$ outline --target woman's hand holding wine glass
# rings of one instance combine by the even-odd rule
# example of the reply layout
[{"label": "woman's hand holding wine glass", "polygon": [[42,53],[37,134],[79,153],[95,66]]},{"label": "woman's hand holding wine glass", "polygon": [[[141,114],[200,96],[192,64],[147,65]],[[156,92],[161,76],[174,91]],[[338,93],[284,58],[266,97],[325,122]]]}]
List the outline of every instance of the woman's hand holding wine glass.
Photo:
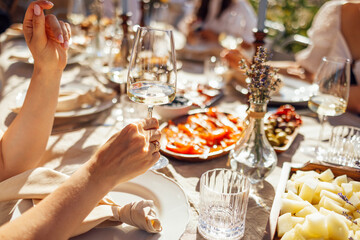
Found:
[{"label": "woman's hand holding wine glass", "polygon": [[[171,30],[159,30],[140,27],[137,31],[129,65],[129,69],[127,79],[127,92],[130,99],[135,102],[147,104],[148,106],[148,118],[152,117],[152,111],[154,106],[157,105],[166,104],[173,101],[175,97],[176,91],[177,72],[176,71],[176,61],[173,34]],[[157,169],[165,167],[168,163],[168,160],[162,155],[160,159],[151,169]],[[160,147],[158,142],[154,145]]]}]

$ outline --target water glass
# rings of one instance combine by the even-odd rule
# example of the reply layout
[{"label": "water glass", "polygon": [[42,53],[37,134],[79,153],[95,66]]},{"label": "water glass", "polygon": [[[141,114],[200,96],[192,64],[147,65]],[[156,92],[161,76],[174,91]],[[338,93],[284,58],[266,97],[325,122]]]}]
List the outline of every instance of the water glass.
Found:
[{"label": "water glass", "polygon": [[204,73],[206,77],[207,84],[211,87],[221,89],[224,84],[223,79],[223,75],[228,71],[228,67],[226,62],[223,59],[215,57],[216,56],[211,56],[209,59],[205,60],[204,67]]},{"label": "water glass", "polygon": [[333,128],[331,137],[329,143],[330,147],[328,151],[328,157],[327,161],[331,163],[347,166],[360,168],[360,128],[349,126],[337,126]]},{"label": "water glass", "polygon": [[215,169],[206,172],[201,176],[200,183],[200,206],[198,228],[201,235],[207,239],[239,239],[244,236],[246,214],[250,187],[250,183],[247,177],[238,172],[227,169]]}]

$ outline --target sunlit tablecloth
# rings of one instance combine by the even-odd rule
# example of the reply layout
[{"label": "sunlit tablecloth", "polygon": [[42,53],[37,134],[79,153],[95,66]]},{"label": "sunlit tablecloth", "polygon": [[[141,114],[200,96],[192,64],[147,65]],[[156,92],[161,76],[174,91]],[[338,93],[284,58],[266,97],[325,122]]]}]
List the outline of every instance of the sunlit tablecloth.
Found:
[{"label": "sunlit tablecloth", "polygon": [[[73,172],[83,163],[90,158],[93,152],[113,134],[121,128],[121,123],[116,122],[111,109],[98,114],[94,124],[84,124],[85,128],[77,129],[67,132],[59,132],[51,136],[49,140],[46,153],[42,160],[44,166],[69,174]],[[245,239],[269,239],[265,230],[279,178],[281,171],[281,167],[284,162],[305,162],[311,159],[299,150],[302,144],[306,144],[310,139],[316,139],[320,128],[317,118],[303,116],[303,125],[300,129],[300,133],[288,151],[278,155],[278,163],[276,169],[267,177],[263,187],[254,186],[250,197],[246,222]],[[7,59],[14,53],[25,47],[23,41],[13,40],[2,44],[0,59],[1,99],[0,104],[0,128],[4,132],[15,116],[10,110],[15,103],[17,94],[27,88],[32,71],[32,65]],[[221,167],[227,167],[227,156],[206,162],[192,163],[182,162],[171,159],[169,166],[161,171],[169,177],[175,179],[183,188],[189,200],[191,208],[191,215],[189,224],[181,239],[202,239],[196,230],[198,214],[197,210],[199,203],[199,178],[202,173],[210,169]],[[76,64],[67,67],[62,78],[62,83],[75,81],[87,84],[99,84],[106,81],[99,74],[95,74],[86,67]],[[246,108],[246,99],[229,86],[225,86],[225,95],[217,105],[221,110],[235,113],[244,112]],[[341,116],[330,119],[331,125],[351,125],[360,127],[360,118],[353,114],[347,113]],[[201,73],[201,66],[193,63],[188,64],[184,63],[184,70],[189,70]],[[202,76],[187,73],[183,71],[179,73],[179,81],[189,78],[194,78]],[[325,132],[329,134],[330,127],[328,125]],[[146,117],[139,115],[136,117],[141,118]],[[147,111],[137,111],[145,113]]]}]

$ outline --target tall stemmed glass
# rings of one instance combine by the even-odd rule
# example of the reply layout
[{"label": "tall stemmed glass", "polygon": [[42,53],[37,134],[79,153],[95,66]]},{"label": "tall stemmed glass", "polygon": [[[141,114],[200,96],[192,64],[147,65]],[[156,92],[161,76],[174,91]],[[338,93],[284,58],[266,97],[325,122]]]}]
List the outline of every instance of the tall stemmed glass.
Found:
[{"label": "tall stemmed glass", "polygon": [[[153,106],[157,105],[166,104],[173,101],[175,97],[176,91],[177,74],[176,67],[176,60],[173,34],[171,30],[160,30],[143,27],[139,27],[137,31],[135,41],[130,60],[127,81],[127,93],[130,99],[135,102],[147,104],[148,106],[148,118],[152,117]],[[152,167],[153,170],[165,167],[168,163],[167,157],[161,156],[159,161]]]},{"label": "tall stemmed glass", "polygon": [[350,60],[348,59],[336,57],[324,57],[315,78],[315,85],[317,88],[317,92],[312,96],[308,102],[308,107],[313,111],[317,113],[319,117],[321,126],[318,145],[315,149],[315,154],[318,160],[323,160],[324,152],[320,145],[323,138],[324,126],[324,122],[328,116],[338,116],[345,113],[349,96],[350,78]]},{"label": "tall stemmed glass", "polygon": [[76,26],[77,26],[82,23],[86,16],[86,9],[85,2],[82,0],[69,0],[68,4],[68,8],[67,17],[70,23],[71,23]]}]

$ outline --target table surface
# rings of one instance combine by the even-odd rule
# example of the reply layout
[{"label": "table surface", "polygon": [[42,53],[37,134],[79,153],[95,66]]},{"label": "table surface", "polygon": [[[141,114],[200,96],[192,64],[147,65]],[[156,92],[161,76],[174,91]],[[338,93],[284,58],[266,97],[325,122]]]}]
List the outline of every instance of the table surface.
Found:
[{"label": "table surface", "polygon": [[[79,166],[89,158],[99,145],[105,142],[109,137],[123,126],[125,122],[117,121],[114,116],[116,107],[93,116],[95,119],[90,123],[80,123],[89,121],[87,116],[68,120],[57,121],[56,133],[51,136],[49,140],[46,153],[42,161],[44,166],[69,174],[73,173]],[[284,162],[306,162],[312,159],[307,154],[300,151],[301,146],[317,138],[320,127],[317,118],[309,117],[311,113],[305,106],[297,109],[303,113],[303,123],[294,142],[287,151],[278,155],[278,162],[275,169],[266,179],[263,186],[258,185],[252,186],[246,221],[246,227],[244,239],[271,239],[265,230],[282,166]],[[0,105],[0,128],[4,132],[16,115],[10,111],[14,104],[18,93],[26,90],[31,76],[33,65],[14,61],[8,58],[15,52],[24,48],[24,40],[13,40],[2,44],[0,59],[1,98]],[[182,186],[190,202],[190,221],[181,239],[203,239],[197,232],[197,209],[199,202],[199,193],[198,188],[199,178],[203,172],[214,168],[227,167],[227,156],[219,158],[204,162],[190,163],[170,159],[170,164],[160,171],[176,181]],[[74,81],[87,84],[109,84],[102,75],[93,71],[89,67],[73,63],[66,68],[62,78],[62,84]],[[235,113],[244,112],[246,108],[246,99],[227,84],[224,88],[224,97],[216,105],[220,110]],[[331,118],[325,128],[325,135],[329,136],[330,126],[341,125],[349,125],[360,127],[360,119],[356,114],[346,113],[341,116]],[[186,79],[201,78],[202,64],[185,62],[182,70],[179,74],[179,81]],[[136,115],[128,112],[127,122],[145,117],[145,115]],[[132,103],[122,100],[123,106]],[[146,113],[146,108],[145,111],[135,111],[139,113]],[[145,106],[136,105],[137,109]],[[97,65],[92,62],[90,66]],[[66,131],[73,128],[73,131]],[[79,122],[74,125],[74,121]]]}]

